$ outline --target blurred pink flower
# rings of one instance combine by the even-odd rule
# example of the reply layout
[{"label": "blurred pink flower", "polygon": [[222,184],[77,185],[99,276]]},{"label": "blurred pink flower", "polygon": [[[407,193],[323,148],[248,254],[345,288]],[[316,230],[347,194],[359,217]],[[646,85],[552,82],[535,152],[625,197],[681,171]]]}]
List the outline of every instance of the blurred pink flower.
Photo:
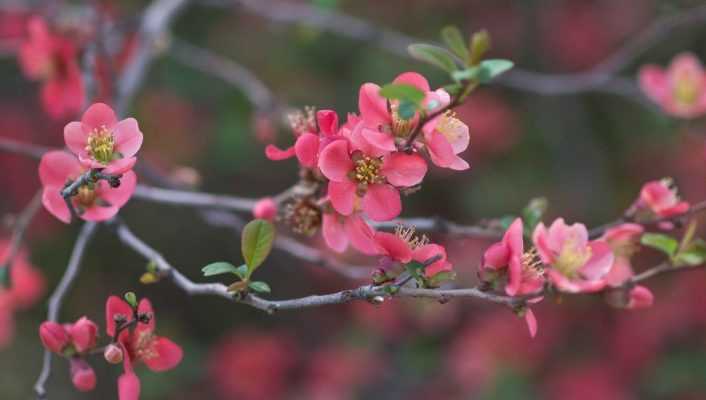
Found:
[{"label": "blurred pink flower", "polygon": [[607,243],[611,248],[614,254],[614,261],[610,270],[604,278],[605,282],[612,287],[620,286],[634,274],[630,261],[631,256],[638,250],[640,237],[644,231],[642,225],[631,223],[625,223],[606,230],[601,239]]},{"label": "blurred pink flower", "polygon": [[600,240],[588,241],[588,232],[584,224],[576,223],[568,226],[560,217],[547,229],[543,223],[538,224],[533,234],[533,241],[543,263],[549,266],[547,270],[548,277],[559,290],[572,293],[585,292],[593,292],[601,290],[605,285],[603,278],[609,272],[614,260],[613,252],[608,244]]},{"label": "blurred pink flower", "polygon": [[[119,187],[112,188],[109,183],[104,180],[100,180],[91,186],[86,184],[79,188],[77,195],[70,199],[80,218],[89,221],[103,221],[111,218],[118,213],[119,209],[125,205],[132,195],[136,186],[136,176],[133,171],[127,171],[122,174]],[[67,181],[77,179],[86,169],[75,157],[63,151],[49,151],[42,156],[39,167],[39,173],[43,188],[43,196],[42,200],[45,208],[62,222],[69,223],[71,219],[71,213],[61,193]]]},{"label": "blurred pink flower", "polygon": [[85,94],[80,70],[77,59],[78,52],[74,44],[68,39],[60,35],[51,32],[45,21],[39,17],[32,17],[27,24],[28,37],[21,45],[19,51],[19,61],[24,73],[28,78],[42,81],[41,98],[43,106],[50,116],[57,118],[72,115],[79,112],[83,106]]},{"label": "blurred pink flower", "polygon": [[642,89],[648,97],[659,105],[668,115],[684,118],[693,118],[703,115],[706,111],[706,74],[700,60],[694,55],[690,53],[681,53],[674,58],[666,71],[657,65],[644,65],[639,72],[639,82]]},{"label": "blurred pink flower", "polygon": [[84,392],[92,391],[96,385],[96,375],[93,369],[84,359],[73,357],[70,360],[70,371],[72,383],[77,390]]},{"label": "blurred pink flower", "polygon": [[639,197],[633,206],[634,210],[639,213],[647,213],[650,218],[656,217],[663,218],[670,217],[682,214],[688,211],[690,207],[689,203],[685,201],[681,201],[672,180],[668,178],[663,178],[665,179],[652,181],[645,183],[641,189]]},{"label": "blurred pink flower", "polygon": [[136,161],[135,155],[142,145],[143,135],[139,128],[137,121],[133,118],[129,118],[118,121],[114,112],[108,105],[101,103],[93,103],[85,112],[80,122],[76,121],[68,123],[64,130],[64,137],[67,147],[78,156],[80,162],[88,168],[101,168],[105,174],[121,174],[132,168]]},{"label": "blurred pink flower", "polygon": [[519,140],[522,133],[518,115],[509,103],[499,94],[486,90],[477,90],[461,105],[456,109],[459,120],[468,121],[473,138],[472,155],[497,155],[507,152]]},{"label": "blurred pink flower", "polygon": [[213,347],[208,363],[209,376],[213,383],[215,391],[219,394],[219,398],[226,400],[275,400],[280,398],[288,388],[288,379],[297,355],[297,349],[294,343],[284,336],[270,334],[263,332],[248,331],[236,333],[226,338],[220,343]]}]

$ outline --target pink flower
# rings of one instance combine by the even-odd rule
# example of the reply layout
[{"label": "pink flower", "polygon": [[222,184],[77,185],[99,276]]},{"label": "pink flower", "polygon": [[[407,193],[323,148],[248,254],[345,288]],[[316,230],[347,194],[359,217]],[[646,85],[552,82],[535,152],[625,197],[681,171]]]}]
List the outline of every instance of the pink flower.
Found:
[{"label": "pink flower", "polygon": [[357,250],[364,254],[370,255],[377,254],[378,247],[373,238],[375,233],[365,221],[357,212],[347,216],[342,215],[334,211],[323,214],[322,221],[322,233],[325,241],[329,248],[339,253],[343,252],[347,249],[349,244]]},{"label": "pink flower", "polygon": [[51,321],[46,321],[41,324],[39,330],[40,338],[45,348],[57,354],[62,354],[67,348],[71,348],[72,353],[84,354],[93,349],[96,345],[97,333],[98,328],[96,324],[84,316],[72,324],[61,324]]},{"label": "pink flower", "polygon": [[77,390],[84,392],[92,391],[96,385],[96,376],[93,369],[86,361],[81,358],[74,358],[76,357],[70,359],[70,370],[72,383]]},{"label": "pink flower", "polygon": [[423,264],[435,257],[440,258],[426,266],[424,271],[427,278],[431,278],[441,272],[448,272],[453,271],[453,265],[447,261],[447,254],[445,248],[437,244],[431,244],[425,236],[419,237],[414,236],[414,228],[405,228],[401,227],[396,229],[395,233],[381,232],[376,232],[374,237],[379,249],[379,255],[386,257],[390,260],[403,264],[413,261]]},{"label": "pink flower", "polygon": [[547,229],[543,223],[538,224],[533,234],[533,241],[543,263],[549,266],[547,273],[552,282],[559,290],[574,293],[599,291],[605,286],[604,277],[609,271],[614,261],[614,256],[610,247],[606,242],[599,240],[589,241],[586,226],[579,223],[571,225],[566,225],[563,218],[559,218]]},{"label": "pink flower", "polygon": [[[43,275],[33,266],[28,262],[26,252],[22,250],[15,256],[10,272],[10,279],[11,285],[7,287],[0,286],[0,350],[10,343],[14,335],[14,313],[19,310],[23,310],[33,306],[36,302],[40,300],[44,293],[46,284]],[[9,247],[9,243],[5,240],[0,239],[0,266],[4,265],[8,256]]]},{"label": "pink flower", "polygon": [[28,28],[28,37],[21,45],[19,51],[19,61],[24,73],[28,78],[42,81],[41,98],[44,108],[52,117],[57,118],[78,113],[83,106],[84,98],[84,89],[77,59],[77,50],[74,44],[66,38],[51,32],[42,18],[38,17],[29,19]]},{"label": "pink flower", "polygon": [[465,170],[470,168],[469,163],[457,155],[467,150],[470,140],[469,129],[467,125],[457,118],[453,112],[448,111],[433,119],[424,125],[423,129],[426,148],[433,163],[440,167],[449,168],[455,170]]},{"label": "pink flower", "polygon": [[330,180],[328,187],[328,195],[334,208],[341,214],[348,216],[357,210],[362,209],[370,219],[377,221],[384,221],[392,219],[399,215],[401,211],[401,202],[399,192],[395,187],[409,187],[419,184],[426,173],[426,163],[417,154],[407,154],[398,152],[389,154],[368,154],[353,148],[346,139],[339,139],[330,144],[322,151],[319,161],[319,167],[324,175]]},{"label": "pink flower", "polygon": [[670,217],[682,214],[688,211],[690,207],[689,202],[681,201],[678,196],[676,188],[673,184],[672,180],[668,178],[660,180],[651,181],[644,184],[641,190],[640,195],[633,207],[634,212],[652,214],[647,217],[658,217],[663,218]]},{"label": "pink flower", "polygon": [[296,156],[300,164],[307,168],[314,168],[317,166],[319,154],[322,148],[338,135],[338,117],[334,110],[319,110],[316,114],[316,124],[318,127],[318,132],[312,131],[310,124],[301,124],[307,127],[303,131],[295,132],[298,136],[293,146],[283,150],[271,144],[266,147],[265,152],[268,159],[275,160],[281,160],[290,158]]},{"label": "pink flower", "polygon": [[272,198],[266,197],[258,200],[253,208],[253,216],[258,219],[263,219],[267,220],[272,221],[276,218],[278,209],[277,205]]},{"label": "pink flower", "polygon": [[132,168],[136,161],[135,155],[139,150],[143,141],[143,135],[139,128],[137,121],[133,117],[118,121],[114,112],[109,106],[102,103],[94,103],[84,113],[80,122],[76,121],[68,123],[64,130],[64,138],[67,146],[79,159],[82,164],[89,168],[102,168],[105,174],[121,174]]},{"label": "pink flower", "polygon": [[82,353],[95,348],[98,328],[96,324],[84,316],[66,329],[77,352]]},{"label": "pink flower", "polygon": [[[119,335],[118,341],[123,347],[125,372],[119,379],[118,383],[120,400],[133,400],[139,397],[140,386],[139,380],[133,371],[133,363],[142,362],[151,370],[155,372],[161,372],[169,370],[177,366],[182,361],[183,353],[181,348],[169,339],[155,334],[156,323],[153,309],[148,299],[141,299],[136,312],[140,318],[146,318],[147,322],[141,319],[135,324],[134,329],[123,329]],[[106,304],[106,331],[110,337],[114,337],[116,333],[116,315],[129,323],[135,318],[135,313],[130,305],[116,296],[110,296]]]},{"label": "pink flower", "polygon": [[609,272],[605,275],[604,280],[609,286],[614,287],[620,286],[634,275],[630,260],[631,257],[638,248],[638,241],[644,230],[641,225],[632,223],[625,223],[609,229],[604,234],[601,238],[604,241],[610,246],[614,254],[614,261]]},{"label": "pink flower", "polygon": [[681,53],[674,58],[666,71],[657,65],[647,65],[642,67],[639,72],[639,82],[642,89],[648,97],[658,104],[667,113],[676,117],[689,118],[697,117],[706,113],[706,76],[702,64],[696,56],[690,53]]},{"label": "pink flower", "polygon": [[[84,185],[79,188],[78,193],[70,199],[80,218],[89,221],[102,221],[112,218],[127,202],[134,192],[136,185],[136,175],[131,171],[125,171],[120,179],[120,186],[116,188],[111,187],[109,183],[104,180],[100,180],[92,185]],[[71,213],[61,193],[66,183],[76,179],[87,170],[74,156],[62,151],[50,151],[43,155],[39,167],[40,179],[44,188],[42,201],[46,209],[61,221],[69,223],[71,219]]]},{"label": "pink flower", "polygon": [[[523,228],[522,218],[516,218],[506,231],[501,241],[490,246],[484,253],[480,271],[482,279],[496,279],[499,275],[506,274],[507,280],[504,291],[510,296],[516,296],[537,293],[542,289],[545,281],[544,272],[536,259],[536,253],[524,251]],[[533,311],[529,308],[524,311],[524,317],[532,337],[536,336],[537,324]],[[535,303],[541,301],[541,297],[530,301]]]}]

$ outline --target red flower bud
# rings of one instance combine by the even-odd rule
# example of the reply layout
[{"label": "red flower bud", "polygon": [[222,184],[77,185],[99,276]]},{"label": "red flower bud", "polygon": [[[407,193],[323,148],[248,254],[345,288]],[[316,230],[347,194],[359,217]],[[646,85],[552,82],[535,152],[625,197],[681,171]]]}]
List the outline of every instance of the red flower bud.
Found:
[{"label": "red flower bud", "polygon": [[114,344],[109,344],[105,349],[104,353],[104,357],[108,363],[115,364],[120,364],[123,360],[123,351],[118,345]]},{"label": "red flower bud", "polygon": [[81,358],[72,358],[70,362],[71,378],[73,384],[77,390],[84,392],[90,391],[94,389],[96,384],[96,376],[92,367]]},{"label": "red flower bud", "polygon": [[98,327],[95,323],[91,321],[84,316],[75,323],[69,327],[68,331],[73,342],[74,346],[79,353],[82,353],[93,348],[95,346]]},{"label": "red flower bud", "polygon": [[40,338],[45,348],[55,353],[61,353],[66,346],[68,345],[70,338],[63,326],[55,322],[47,321],[41,324],[39,331]]},{"label": "red flower bud", "polygon": [[277,206],[275,202],[271,198],[267,197],[259,200],[255,205],[253,209],[253,214],[255,218],[268,220],[271,221],[276,217],[277,213]]}]

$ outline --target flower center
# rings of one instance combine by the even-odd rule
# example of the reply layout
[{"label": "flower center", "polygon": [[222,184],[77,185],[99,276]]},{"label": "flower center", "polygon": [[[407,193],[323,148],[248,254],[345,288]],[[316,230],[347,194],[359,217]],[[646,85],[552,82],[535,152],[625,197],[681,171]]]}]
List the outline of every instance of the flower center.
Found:
[{"label": "flower center", "polygon": [[95,202],[97,197],[95,190],[87,185],[83,185],[78,188],[78,193],[75,197],[78,203],[84,207],[88,207],[92,206]]},{"label": "flower center", "polygon": [[365,186],[372,184],[384,182],[384,176],[381,175],[382,159],[381,157],[372,157],[358,153],[353,155],[354,167],[352,174],[352,179],[362,185]]},{"label": "flower center", "polygon": [[698,86],[699,86],[695,80],[687,74],[684,74],[676,79],[675,85],[673,90],[673,94],[678,102],[684,105],[693,105],[696,101],[699,95]]},{"label": "flower center", "polygon": [[414,118],[407,119],[401,118],[399,111],[400,103],[396,101],[397,102],[391,102],[390,107],[392,123],[392,132],[395,136],[402,137],[406,137],[412,132],[414,125]]},{"label": "flower center", "polygon": [[430,242],[426,235],[418,236],[420,235],[415,235],[416,229],[414,226],[407,226],[400,224],[395,227],[395,235],[407,243],[412,250],[422,247],[426,245]]},{"label": "flower center", "polygon": [[536,248],[532,247],[531,249],[522,254],[521,259],[522,271],[525,276],[531,276],[540,277],[544,275],[544,271],[543,264]]},{"label": "flower center", "polygon": [[155,340],[155,336],[151,332],[147,331],[141,331],[138,335],[134,344],[134,350],[135,354],[139,359],[144,360],[148,360],[159,356],[153,345]]},{"label": "flower center", "polygon": [[558,258],[555,263],[554,267],[567,277],[574,277],[578,271],[590,258],[592,253],[590,248],[586,246],[579,246],[578,242],[573,238],[569,238],[565,242]]},{"label": "flower center", "polygon": [[107,164],[113,160],[115,147],[113,132],[111,131],[104,126],[102,126],[93,130],[89,135],[86,150],[90,155],[93,158],[97,161],[103,164]]},{"label": "flower center", "polygon": [[465,129],[467,129],[466,125],[456,117],[456,115],[452,110],[448,110],[441,116],[439,121],[435,129],[442,134],[450,143],[453,143],[460,139]]}]

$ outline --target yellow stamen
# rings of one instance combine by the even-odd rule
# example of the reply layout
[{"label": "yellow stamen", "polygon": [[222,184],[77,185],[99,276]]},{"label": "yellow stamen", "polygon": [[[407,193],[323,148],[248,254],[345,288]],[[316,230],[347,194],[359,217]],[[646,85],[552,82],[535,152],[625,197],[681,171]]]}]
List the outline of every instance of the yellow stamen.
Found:
[{"label": "yellow stamen", "polygon": [[93,158],[103,164],[108,164],[113,159],[115,147],[114,136],[112,132],[104,126],[102,126],[93,130],[89,135],[86,150]]}]

